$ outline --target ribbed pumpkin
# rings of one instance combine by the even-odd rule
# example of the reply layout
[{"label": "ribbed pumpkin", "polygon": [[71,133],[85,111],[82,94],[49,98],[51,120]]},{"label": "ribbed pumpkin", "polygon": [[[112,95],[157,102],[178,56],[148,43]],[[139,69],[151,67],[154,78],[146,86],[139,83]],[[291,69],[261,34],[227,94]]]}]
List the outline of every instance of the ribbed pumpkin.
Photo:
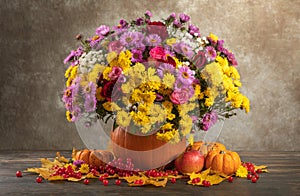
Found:
[{"label": "ribbed pumpkin", "polygon": [[222,173],[226,175],[230,175],[236,172],[238,168],[241,164],[241,160],[239,155],[235,152],[227,150],[223,150],[219,151],[214,150],[210,152],[209,152],[207,156],[206,155],[205,165],[206,169],[211,168],[211,170],[217,172]]},{"label": "ribbed pumpkin", "polygon": [[96,167],[103,166],[107,163],[113,160],[114,156],[113,155],[110,151],[102,150],[91,150],[86,149],[76,152],[75,159],[76,160],[81,160],[90,165]]},{"label": "ribbed pumpkin", "polygon": [[181,141],[175,144],[168,143],[157,139],[155,134],[146,136],[141,136],[132,134],[128,132],[128,128],[117,127],[116,129],[111,132],[112,150],[115,156],[124,159],[131,158],[135,166],[135,168],[144,169],[144,170],[156,168],[165,165],[173,160],[181,154],[186,148],[186,143],[184,139]]},{"label": "ribbed pumpkin", "polygon": [[216,142],[210,142],[196,141],[198,142],[194,142],[194,144],[189,146],[187,149],[188,150],[198,150],[206,157],[209,152],[213,150],[217,150],[218,151],[222,150],[226,150],[225,144],[224,146],[222,143]]}]

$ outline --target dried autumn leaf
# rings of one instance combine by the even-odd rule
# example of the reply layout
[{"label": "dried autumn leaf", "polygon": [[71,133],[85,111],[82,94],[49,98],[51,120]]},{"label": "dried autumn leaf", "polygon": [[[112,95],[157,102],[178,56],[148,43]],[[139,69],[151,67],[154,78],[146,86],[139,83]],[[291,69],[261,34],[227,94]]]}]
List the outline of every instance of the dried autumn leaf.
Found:
[{"label": "dried autumn leaf", "polygon": [[68,163],[69,161],[69,160],[65,158],[66,157],[60,155],[60,152],[57,152],[56,154],[56,158],[59,162]]},{"label": "dried autumn leaf", "polygon": [[[224,174],[213,173],[212,174],[210,169],[208,169],[200,173],[196,174],[194,173],[190,174],[190,181],[189,179],[188,184],[197,185],[203,186],[203,183],[202,183],[204,180],[209,181],[211,185],[213,185],[218,184],[227,179],[228,176],[224,177],[223,176]],[[197,183],[193,183],[193,179],[197,179],[195,178],[199,178],[199,182]]]},{"label": "dried autumn leaf", "polygon": [[56,176],[51,176],[46,180],[52,181],[65,180],[67,180],[62,176],[58,175]]},{"label": "dried autumn leaf", "polygon": [[263,173],[264,172],[268,173],[269,172],[267,168],[268,167],[264,165],[256,166],[258,165],[254,165],[255,170],[256,170],[260,169]]},{"label": "dried autumn leaf", "polygon": [[205,180],[210,182],[211,185],[219,184],[223,181],[227,179],[228,178],[224,178],[217,174],[213,174],[215,175],[208,175],[205,179]]},{"label": "dried autumn leaf", "polygon": [[151,184],[158,187],[165,187],[168,181],[168,178],[164,178],[163,180],[154,180],[150,179],[146,181],[146,184]]}]

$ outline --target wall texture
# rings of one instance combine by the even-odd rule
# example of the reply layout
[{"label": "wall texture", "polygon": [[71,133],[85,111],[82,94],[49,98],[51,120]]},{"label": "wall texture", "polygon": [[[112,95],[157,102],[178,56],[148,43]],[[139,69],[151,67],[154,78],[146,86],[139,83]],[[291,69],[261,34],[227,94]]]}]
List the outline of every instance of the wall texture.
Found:
[{"label": "wall texture", "polygon": [[0,22],[1,26],[0,43],[0,134],[0,149],[70,149],[74,146],[80,149],[84,146],[74,124],[68,123],[65,119],[65,112],[61,99],[61,95],[64,84],[63,74],[66,67],[62,62],[69,51],[78,45],[74,38],[77,33],[81,33],[87,36],[92,36],[95,30],[100,24],[113,25],[117,24],[120,18],[134,19],[143,14],[146,9],[151,10],[157,19],[166,17],[172,12],[190,14],[192,21],[200,27],[203,36],[213,32],[225,41],[225,45],[234,52],[239,63],[239,70],[242,77],[243,91],[251,101],[252,111],[247,115],[242,112],[236,117],[226,121],[219,139],[232,149],[239,150],[286,150],[290,151],[299,150],[300,114],[300,5],[300,0],[230,0],[226,1],[212,0],[183,0],[179,1],[167,0],[162,1],[156,0],[98,0],[0,0]]}]

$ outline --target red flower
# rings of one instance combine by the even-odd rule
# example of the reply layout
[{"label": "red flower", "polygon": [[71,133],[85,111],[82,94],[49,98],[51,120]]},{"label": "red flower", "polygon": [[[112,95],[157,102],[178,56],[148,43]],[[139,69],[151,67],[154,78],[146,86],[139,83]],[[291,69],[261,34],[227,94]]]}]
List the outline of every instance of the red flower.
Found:
[{"label": "red flower", "polygon": [[166,26],[162,22],[158,22],[154,21],[155,22],[148,22],[147,29],[147,33],[150,34],[156,34],[160,36],[162,40],[162,41],[166,39],[168,36],[168,34]]},{"label": "red flower", "polygon": [[116,100],[120,97],[121,91],[120,85],[114,81],[110,81],[106,83],[103,87],[101,92],[101,96],[105,98],[105,99],[109,101]]}]

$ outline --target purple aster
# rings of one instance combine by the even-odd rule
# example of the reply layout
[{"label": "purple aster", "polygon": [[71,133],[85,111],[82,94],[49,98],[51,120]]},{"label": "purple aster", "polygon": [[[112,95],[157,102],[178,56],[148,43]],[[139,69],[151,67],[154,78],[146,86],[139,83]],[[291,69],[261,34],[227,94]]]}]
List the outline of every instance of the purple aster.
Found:
[{"label": "purple aster", "polygon": [[215,60],[215,59],[217,55],[216,50],[215,51],[214,47],[210,46],[207,46],[205,49],[206,54],[206,58],[212,61]]},{"label": "purple aster", "polygon": [[189,21],[190,20],[190,16],[187,15],[183,13],[182,12],[179,16],[181,22],[184,23]]},{"label": "purple aster", "polygon": [[194,53],[192,50],[191,46],[190,46],[187,44],[183,42],[179,42],[181,43],[177,43],[173,44],[173,48],[175,51],[176,52],[185,56],[189,58],[190,60],[193,57]]},{"label": "purple aster", "polygon": [[72,117],[71,121],[73,121],[73,122],[78,120],[80,118],[81,114],[81,108],[77,106],[74,106],[72,109],[71,115],[72,113]]},{"label": "purple aster", "polygon": [[188,66],[183,66],[178,69],[177,81],[178,80],[179,80],[184,84],[192,84],[195,78],[194,77],[195,72],[191,70]]},{"label": "purple aster", "polygon": [[74,58],[75,55],[76,57],[76,53],[73,49],[68,56],[64,59],[64,64],[65,64]]},{"label": "purple aster", "polygon": [[145,35],[143,33],[139,32],[135,32],[136,38],[136,42],[139,43],[143,43],[144,39],[145,39]]},{"label": "purple aster", "polygon": [[206,131],[216,123],[218,119],[218,115],[216,111],[212,110],[214,111],[209,112],[211,113],[206,113],[201,121],[202,125],[202,128],[205,132]]},{"label": "purple aster", "polygon": [[151,34],[147,36],[146,39],[146,43],[150,46],[156,46],[160,44],[161,42],[161,37],[159,35],[155,34]]},{"label": "purple aster", "polygon": [[175,69],[173,65],[166,63],[164,63],[160,65],[157,69],[157,73],[160,78],[162,78],[165,76],[163,75],[169,73],[173,75],[175,73]]},{"label": "purple aster", "polygon": [[96,29],[96,34],[100,36],[102,36],[100,35],[104,36],[108,34],[110,30],[109,26],[103,25],[102,25]]},{"label": "purple aster", "polygon": [[192,24],[189,24],[188,28],[188,32],[192,35],[197,37],[200,36],[200,32],[198,27]]},{"label": "purple aster", "polygon": [[133,32],[125,32],[125,33],[121,35],[120,40],[120,41],[122,44],[122,45],[126,46],[130,46],[134,44],[136,41],[136,36],[137,34]]},{"label": "purple aster", "polygon": [[94,82],[90,82],[84,87],[83,91],[86,96],[95,95],[96,93],[96,84],[95,86]]},{"label": "purple aster", "polygon": [[131,58],[132,62],[141,62],[144,60],[142,59],[143,57],[142,53],[143,51],[136,49],[134,49],[130,52],[132,52],[132,60]]},{"label": "purple aster", "polygon": [[75,56],[79,57],[80,56],[83,54],[84,50],[82,46],[79,46],[75,52]]},{"label": "purple aster", "polygon": [[89,95],[88,93],[85,97],[84,107],[86,112],[91,112],[95,111],[96,107],[96,101],[97,103],[96,98],[94,95]]}]

